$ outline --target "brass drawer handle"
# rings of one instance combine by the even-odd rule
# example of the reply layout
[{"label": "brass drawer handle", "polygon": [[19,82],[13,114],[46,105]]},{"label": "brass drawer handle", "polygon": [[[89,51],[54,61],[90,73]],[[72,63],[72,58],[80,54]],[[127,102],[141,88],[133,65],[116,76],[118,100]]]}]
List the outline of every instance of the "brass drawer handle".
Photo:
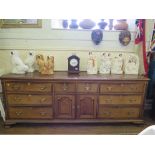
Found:
[{"label": "brass drawer handle", "polygon": [[135,102],[136,102],[136,99],[130,99],[129,101],[130,103]]},{"label": "brass drawer handle", "polygon": [[23,113],[21,111],[19,112],[15,112],[17,116],[19,116]]},{"label": "brass drawer handle", "polygon": [[107,87],[107,90],[111,91],[112,89],[112,87]]},{"label": "brass drawer handle", "polygon": [[14,97],[14,101],[20,101],[23,100],[19,97]]},{"label": "brass drawer handle", "polygon": [[44,90],[48,88],[45,86],[43,87],[41,87],[40,90]]},{"label": "brass drawer handle", "polygon": [[44,112],[40,112],[41,117],[42,116],[44,116],[48,113]]},{"label": "brass drawer handle", "polygon": [[46,101],[46,98],[42,98],[40,101],[41,103]]},{"label": "brass drawer handle", "polygon": [[105,102],[110,103],[112,102],[112,99],[106,99]]},{"label": "brass drawer handle", "polygon": [[21,87],[19,86],[13,85],[12,88],[14,90],[20,90]]}]

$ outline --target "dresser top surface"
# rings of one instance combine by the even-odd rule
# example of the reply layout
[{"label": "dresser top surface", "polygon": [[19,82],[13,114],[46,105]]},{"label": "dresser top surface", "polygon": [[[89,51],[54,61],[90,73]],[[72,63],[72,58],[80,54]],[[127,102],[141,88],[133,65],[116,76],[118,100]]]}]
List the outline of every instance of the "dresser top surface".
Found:
[{"label": "dresser top surface", "polygon": [[10,80],[13,79],[22,79],[39,80],[150,80],[147,77],[139,75],[121,75],[111,74],[106,75],[104,74],[90,75],[85,72],[81,72],[78,74],[68,74],[68,72],[66,71],[57,71],[56,73],[55,71],[53,75],[45,75],[41,74],[38,72],[29,73],[23,74],[11,74],[13,73],[2,75],[0,78],[1,80],[6,79]]}]

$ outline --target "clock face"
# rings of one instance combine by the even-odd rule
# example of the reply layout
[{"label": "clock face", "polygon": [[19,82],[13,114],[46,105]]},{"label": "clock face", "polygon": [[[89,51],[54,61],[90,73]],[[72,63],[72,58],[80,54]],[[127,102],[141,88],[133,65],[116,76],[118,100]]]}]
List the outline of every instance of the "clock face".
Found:
[{"label": "clock face", "polygon": [[73,68],[74,67],[78,65],[78,63],[77,59],[74,59],[74,58],[70,60],[70,64]]}]

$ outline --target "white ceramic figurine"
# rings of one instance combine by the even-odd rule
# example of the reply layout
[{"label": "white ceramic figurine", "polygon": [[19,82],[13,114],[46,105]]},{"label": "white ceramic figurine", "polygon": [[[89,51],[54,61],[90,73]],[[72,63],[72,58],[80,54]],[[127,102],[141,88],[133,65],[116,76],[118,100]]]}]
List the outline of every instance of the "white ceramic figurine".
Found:
[{"label": "white ceramic figurine", "polygon": [[118,54],[112,59],[112,63],[111,72],[113,74],[123,74],[124,68],[123,69],[124,65],[123,67],[124,62],[123,55],[122,54]]},{"label": "white ceramic figurine", "polygon": [[97,74],[97,61],[96,56],[91,53],[93,52],[89,52],[89,55],[87,63],[87,74]]},{"label": "white ceramic figurine", "polygon": [[28,66],[24,64],[20,57],[19,56],[18,52],[16,51],[11,51],[11,60],[13,69],[12,67],[12,73],[19,74],[23,74],[28,71]]},{"label": "white ceramic figurine", "polygon": [[125,59],[124,63],[125,69],[125,74],[138,74],[139,66],[139,59],[138,55],[134,54],[130,53],[132,54],[128,54]]},{"label": "white ceramic figurine", "polygon": [[110,74],[111,68],[111,57],[110,53],[104,53],[106,52],[102,53],[101,59],[100,62],[99,73],[102,74]]},{"label": "white ceramic figurine", "polygon": [[25,61],[25,64],[29,67],[28,72],[34,72],[35,68],[36,55],[34,51],[29,51],[27,55],[27,57]]}]

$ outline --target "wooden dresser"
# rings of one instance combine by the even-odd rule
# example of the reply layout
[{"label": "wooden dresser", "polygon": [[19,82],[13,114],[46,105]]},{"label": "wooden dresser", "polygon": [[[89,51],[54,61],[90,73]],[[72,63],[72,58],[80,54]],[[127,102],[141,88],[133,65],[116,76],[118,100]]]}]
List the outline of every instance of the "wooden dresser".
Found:
[{"label": "wooden dresser", "polygon": [[23,75],[10,74],[4,75],[0,78],[2,83],[3,93],[3,99],[4,107],[6,114],[6,118],[5,125],[8,126],[12,124],[19,123],[75,123],[106,122],[122,122],[143,123],[143,115],[145,96],[148,80],[148,79],[142,76],[130,75],[88,75],[84,72],[82,72],[78,75],[70,75],[66,72],[55,72],[54,75],[42,75],[37,72],[33,73],[30,73]]}]

